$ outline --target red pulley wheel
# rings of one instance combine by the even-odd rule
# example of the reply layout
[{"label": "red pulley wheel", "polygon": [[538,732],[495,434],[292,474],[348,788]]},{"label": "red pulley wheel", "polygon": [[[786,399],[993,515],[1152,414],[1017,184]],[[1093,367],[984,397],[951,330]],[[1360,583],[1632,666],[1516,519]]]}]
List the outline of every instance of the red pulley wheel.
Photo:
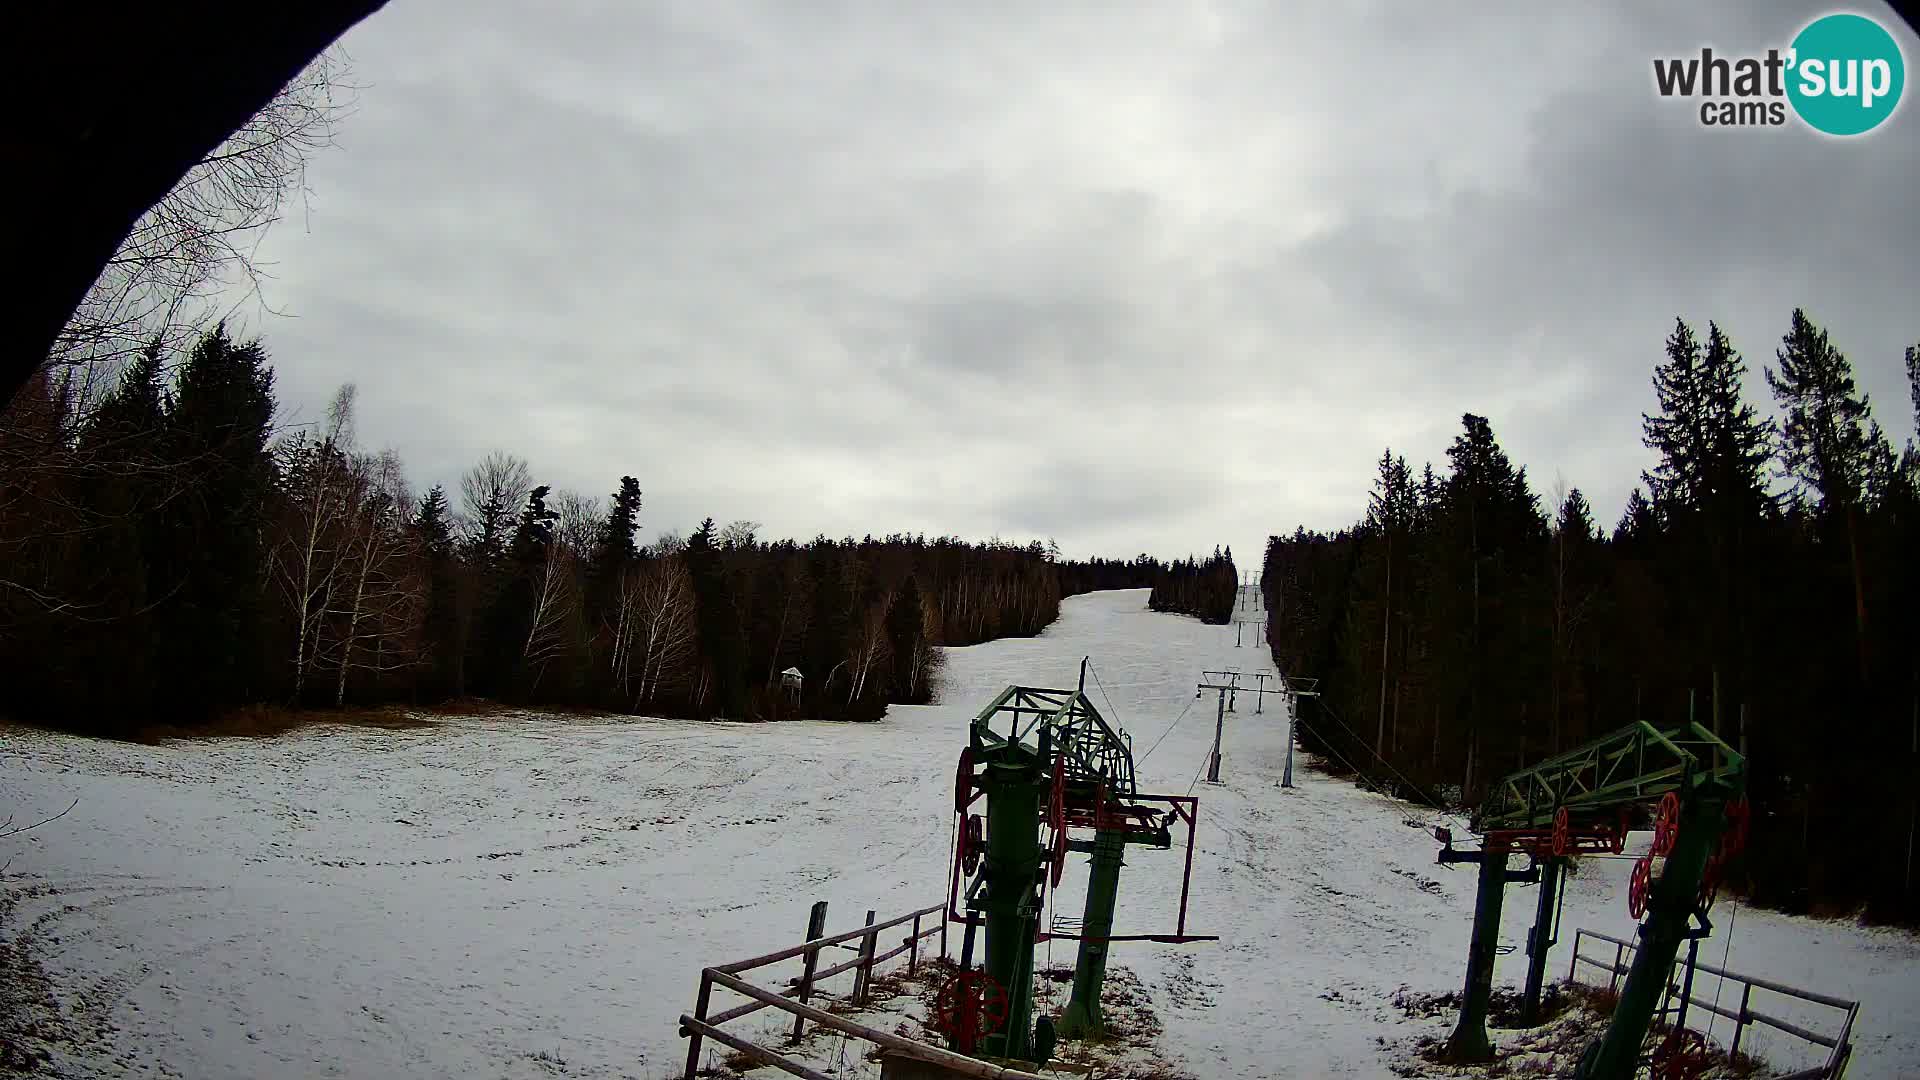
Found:
[{"label": "red pulley wheel", "polygon": [[1067,833],[1063,827],[1054,832],[1052,848],[1050,855],[1050,881],[1052,886],[1057,887],[1062,880],[1067,850]]},{"label": "red pulley wheel", "polygon": [[1004,989],[983,970],[974,969],[960,972],[942,986],[936,996],[934,1021],[936,1028],[953,1038],[956,1048],[963,1053],[970,1053],[977,1045],[980,1038],[997,1030],[1004,1023],[1007,1009],[1007,997]]},{"label": "red pulley wheel", "polygon": [[1054,783],[1050,800],[1048,821],[1051,830],[1050,873],[1051,884],[1057,887],[1062,879],[1065,864],[1067,834],[1065,818],[1064,789],[1065,781],[1064,760],[1063,756],[1055,759]]},{"label": "red pulley wheel", "polygon": [[1749,834],[1751,814],[1750,805],[1746,797],[1742,796],[1727,803],[1726,812],[1727,823],[1722,836],[1720,849],[1724,858],[1731,858],[1744,850]]},{"label": "red pulley wheel", "polygon": [[972,747],[968,746],[963,748],[960,754],[956,773],[955,794],[955,813],[964,815],[971,800],[973,785],[973,770]]},{"label": "red pulley wheel", "polygon": [[1649,1066],[1652,1080],[1698,1080],[1717,1062],[1701,1034],[1690,1029],[1674,1029],[1650,1056]]},{"label": "red pulley wheel", "polygon": [[1557,856],[1566,856],[1571,846],[1570,825],[1570,816],[1567,808],[1563,806],[1556,811],[1553,819],[1552,838],[1552,853]]},{"label": "red pulley wheel", "polygon": [[963,875],[970,878],[977,870],[984,851],[983,820],[978,814],[967,816],[960,832],[960,864]]},{"label": "red pulley wheel", "polygon": [[1653,854],[1664,857],[1670,854],[1677,838],[1680,813],[1680,802],[1677,794],[1671,791],[1663,795],[1658,805],[1655,820]]},{"label": "red pulley wheel", "polygon": [[1717,891],[1722,879],[1724,867],[1722,857],[1717,854],[1709,859],[1704,869],[1696,898],[1696,908],[1703,913],[1709,911],[1717,898]]},{"label": "red pulley wheel", "polygon": [[1646,912],[1651,883],[1652,856],[1644,856],[1636,861],[1631,875],[1628,902],[1629,912],[1636,921],[1642,918]]}]

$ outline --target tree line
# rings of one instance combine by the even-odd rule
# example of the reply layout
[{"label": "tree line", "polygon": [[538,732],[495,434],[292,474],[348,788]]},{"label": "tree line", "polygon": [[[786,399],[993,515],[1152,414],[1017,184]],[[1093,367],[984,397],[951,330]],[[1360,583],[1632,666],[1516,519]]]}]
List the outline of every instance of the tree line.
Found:
[{"label": "tree line", "polygon": [[1172,562],[1155,576],[1149,599],[1150,610],[1193,615],[1208,624],[1225,624],[1230,620],[1238,594],[1239,582],[1230,547],[1224,550],[1217,547],[1212,555],[1203,561],[1192,557]]},{"label": "tree line", "polygon": [[456,491],[411,492],[398,457],[361,448],[354,430],[354,390],[343,388],[316,429],[276,433],[273,371],[259,341],[236,341],[218,326],[175,361],[164,346],[146,348],[104,396],[81,410],[64,387],[43,372],[0,415],[0,664],[9,712],[99,734],[125,734],[157,722],[192,726],[233,707],[261,702],[308,707],[437,702],[470,697],[687,717],[877,719],[889,704],[929,701],[938,647],[1037,634],[1057,617],[1063,594],[1150,584],[1168,569],[1155,559],[1065,561],[1055,545],[908,536],[766,541],[753,521],[713,522],[641,544],[642,487],[627,475],[604,500],[537,484],[525,460],[496,451],[464,473]]},{"label": "tree line", "polygon": [[[1754,836],[1737,880],[1756,901],[1796,911],[1864,910],[1873,919],[1920,921],[1920,882],[1914,862],[1920,753],[1920,446],[1896,451],[1855,384],[1850,361],[1803,311],[1795,311],[1763,378],[1779,416],[1769,420],[1745,395],[1746,363],[1721,328],[1677,321],[1652,377],[1658,411],[1643,415],[1644,442],[1656,457],[1610,531],[1577,487],[1542,500],[1526,472],[1501,449],[1487,418],[1467,414],[1440,470],[1385,451],[1363,519],[1342,530],[1271,537],[1264,561],[1271,650],[1284,672],[1321,678],[1324,707],[1303,710],[1302,742],[1384,782],[1411,784],[1456,803],[1473,804],[1499,776],[1636,720],[1666,727],[1693,719],[1749,754]],[[1917,423],[1920,419],[1920,345],[1903,357]]]}]

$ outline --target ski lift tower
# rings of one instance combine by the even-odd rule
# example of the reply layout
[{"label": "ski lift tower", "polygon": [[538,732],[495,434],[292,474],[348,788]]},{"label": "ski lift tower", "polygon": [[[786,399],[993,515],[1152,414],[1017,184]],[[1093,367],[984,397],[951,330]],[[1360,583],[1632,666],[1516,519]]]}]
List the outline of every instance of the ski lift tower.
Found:
[{"label": "ski lift tower", "polygon": [[[1748,819],[1745,758],[1696,722],[1668,730],[1638,722],[1498,781],[1470,825],[1484,840],[1479,851],[1455,850],[1449,830],[1436,828],[1441,863],[1478,863],[1479,882],[1460,1018],[1446,1049],[1456,1063],[1491,1059],[1486,1024],[1504,889],[1511,881],[1538,881],[1541,888],[1535,922],[1526,942],[1529,965],[1522,1010],[1530,1022],[1537,1014],[1559,873],[1567,857],[1583,852],[1621,853],[1635,807],[1655,808],[1653,849],[1634,866],[1628,900],[1630,914],[1640,920],[1639,944],[1606,1033],[1583,1056],[1576,1075],[1583,1080],[1626,1080],[1640,1064],[1640,1050],[1683,940],[1693,949],[1713,930],[1708,916],[1725,864],[1744,847]],[[1518,873],[1507,868],[1510,854],[1529,855],[1532,866]],[[1652,876],[1655,856],[1666,860],[1659,878]]]},{"label": "ski lift tower", "polygon": [[[1197,798],[1138,792],[1130,740],[1108,723],[1084,694],[1085,661],[1078,690],[1009,686],[973,719],[957,769],[955,861],[951,870],[947,918],[965,924],[959,973],[938,996],[936,1021],[956,1051],[999,1060],[1046,1061],[1056,1034],[1050,1019],[1032,1020],[1034,945],[1053,938],[1080,940],[1071,998],[1061,1018],[1059,1035],[1096,1035],[1105,1028],[1099,1001],[1110,943],[1149,940],[1172,944],[1219,939],[1185,932]],[[1128,844],[1168,850],[1174,824],[1186,825],[1186,851],[1178,919],[1173,933],[1113,934],[1112,927],[1122,857]],[[1069,849],[1092,855],[1085,910],[1078,934],[1041,926],[1047,890],[1061,882]],[[984,964],[976,971],[972,962],[976,930],[984,930]],[[1092,839],[1074,839],[1073,830],[1092,830]],[[986,804],[984,816],[970,809],[981,798]]]}]

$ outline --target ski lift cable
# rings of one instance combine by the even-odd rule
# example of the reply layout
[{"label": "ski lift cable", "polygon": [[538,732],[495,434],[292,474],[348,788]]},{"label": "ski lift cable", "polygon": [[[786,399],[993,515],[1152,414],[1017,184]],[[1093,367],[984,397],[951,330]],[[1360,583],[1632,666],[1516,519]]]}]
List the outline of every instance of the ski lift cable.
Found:
[{"label": "ski lift cable", "polygon": [[[1737,916],[1739,905],[1736,898],[1729,897],[1731,905],[1726,928],[1726,940],[1723,949],[1722,972],[1727,971],[1734,925]],[[1712,1034],[1714,1021],[1719,1004],[1721,990],[1727,981],[1724,977],[1716,978],[1716,986],[1714,998],[1715,1010],[1710,1010],[1707,1034],[1710,1039]]]},{"label": "ski lift cable", "polygon": [[1358,777],[1362,785],[1366,790],[1376,793],[1383,793],[1378,784],[1355,766],[1346,758],[1338,753],[1331,745],[1323,740],[1322,748]]},{"label": "ski lift cable", "polygon": [[1175,719],[1160,735],[1150,747],[1136,761],[1136,768],[1143,763],[1181,721],[1190,710],[1195,699],[1188,699],[1186,706]]},{"label": "ski lift cable", "polygon": [[1442,813],[1451,816],[1458,816],[1427,795],[1423,787],[1414,783],[1401,772],[1389,761],[1373,750],[1361,736],[1334,714],[1325,697],[1316,697],[1323,712],[1358,742],[1370,754],[1381,762],[1391,772],[1420,796],[1421,800]]},{"label": "ski lift cable", "polygon": [[1122,724],[1116,707],[1101,682],[1096,665],[1093,665],[1089,658],[1088,667],[1095,680],[1096,684],[1108,706],[1113,719],[1116,724]]},{"label": "ski lift cable", "polygon": [[1208,761],[1209,755],[1203,754],[1199,765],[1187,790],[1189,796],[1197,785],[1200,776],[1204,773]]}]

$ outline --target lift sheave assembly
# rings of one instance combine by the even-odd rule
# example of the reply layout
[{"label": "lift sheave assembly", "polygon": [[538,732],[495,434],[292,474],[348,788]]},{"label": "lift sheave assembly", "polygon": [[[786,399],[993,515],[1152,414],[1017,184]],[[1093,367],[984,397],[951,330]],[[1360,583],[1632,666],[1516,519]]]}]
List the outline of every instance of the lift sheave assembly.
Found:
[{"label": "lift sheave assembly", "polygon": [[[958,973],[937,998],[935,1022],[957,1052],[993,1059],[1045,1062],[1057,1036],[1074,1038],[1100,1034],[1105,1026],[1099,1002],[1110,943],[1124,941],[1187,942],[1219,939],[1185,932],[1197,798],[1138,792],[1130,743],[1084,696],[1084,663],[1079,691],[1009,685],[973,720],[956,769],[954,796],[954,857],[950,873],[948,918],[965,926]],[[1178,918],[1172,933],[1114,933],[1112,924],[1124,852],[1128,845],[1167,850],[1174,847],[1176,826],[1185,825],[1185,854]],[[1056,1030],[1050,1018],[1033,1019],[1035,945],[1054,938],[1079,940],[1071,996]],[[1048,891],[1062,882],[1069,851],[1091,854],[1085,911],[1077,934],[1042,925]],[[982,964],[975,968],[976,932],[984,933]]]},{"label": "lift sheave assembly", "polygon": [[[1589,1047],[1576,1074],[1583,1080],[1623,1080],[1647,1063],[1656,1078],[1684,1075],[1698,1049],[1687,1045],[1679,1027],[1645,1059],[1641,1050],[1683,941],[1692,949],[1714,929],[1709,916],[1724,868],[1744,848],[1749,818],[1745,758],[1701,725],[1691,722],[1667,731],[1639,722],[1499,780],[1471,823],[1483,840],[1480,850],[1456,850],[1448,830],[1436,829],[1441,863],[1478,863],[1478,890],[1461,1015],[1446,1052],[1459,1063],[1492,1058],[1486,1023],[1504,887],[1514,881],[1537,882],[1541,889],[1535,923],[1526,940],[1529,967],[1523,999],[1524,1023],[1536,1019],[1546,956],[1553,942],[1552,919],[1558,878],[1568,858],[1582,854],[1621,854],[1636,813],[1652,812],[1653,850],[1635,862],[1627,900],[1630,914],[1641,922],[1634,959],[1606,1033]],[[1522,871],[1508,869],[1509,855],[1528,855],[1530,866]]]}]

